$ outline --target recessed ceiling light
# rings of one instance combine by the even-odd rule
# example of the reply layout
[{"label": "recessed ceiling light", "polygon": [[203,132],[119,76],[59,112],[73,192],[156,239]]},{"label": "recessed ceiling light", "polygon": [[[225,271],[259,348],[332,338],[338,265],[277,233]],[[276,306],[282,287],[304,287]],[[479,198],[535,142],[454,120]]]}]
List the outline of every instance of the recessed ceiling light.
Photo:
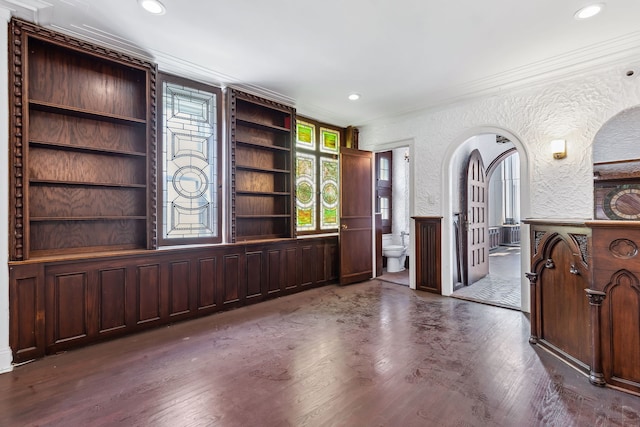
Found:
[{"label": "recessed ceiling light", "polygon": [[348,99],[354,101],[359,99],[360,97],[360,95],[356,93],[353,93],[348,96]]},{"label": "recessed ceiling light", "polygon": [[574,14],[574,18],[577,20],[582,20],[587,19],[593,17],[598,14],[602,11],[604,7],[604,3],[598,3],[583,7]]},{"label": "recessed ceiling light", "polygon": [[156,0],[138,0],[139,5],[148,12],[155,15],[162,15],[166,12],[166,8],[164,6],[160,1]]}]

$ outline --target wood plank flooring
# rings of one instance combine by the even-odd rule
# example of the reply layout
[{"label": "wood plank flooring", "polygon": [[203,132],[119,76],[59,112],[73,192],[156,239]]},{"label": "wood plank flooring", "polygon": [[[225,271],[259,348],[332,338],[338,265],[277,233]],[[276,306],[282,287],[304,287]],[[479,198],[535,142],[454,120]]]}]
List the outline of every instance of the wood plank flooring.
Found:
[{"label": "wood plank flooring", "polygon": [[194,320],[49,357],[16,368],[11,373],[0,375],[0,426],[623,426],[640,426],[640,397],[588,384],[587,378],[528,342],[529,322],[520,312],[414,291],[406,287],[374,280],[344,287],[329,286],[247,307]]}]

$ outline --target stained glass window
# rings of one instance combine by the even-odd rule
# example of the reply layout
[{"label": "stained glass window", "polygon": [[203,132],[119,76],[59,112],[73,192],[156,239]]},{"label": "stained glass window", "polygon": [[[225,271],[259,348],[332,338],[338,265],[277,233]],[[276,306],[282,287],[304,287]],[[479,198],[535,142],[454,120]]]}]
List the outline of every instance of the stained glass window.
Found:
[{"label": "stained glass window", "polygon": [[296,197],[297,229],[301,231],[316,230],[315,214],[316,210],[316,176],[315,169],[316,159],[313,155],[298,153],[296,156]]},{"label": "stained glass window", "polygon": [[214,89],[210,91],[173,82],[169,75],[163,79],[162,91],[162,157],[161,161],[162,173],[161,183],[162,189],[162,227],[161,242],[172,243],[178,239],[195,239],[207,241],[220,241],[220,197],[218,189],[219,159],[219,110],[220,94]]},{"label": "stained glass window", "polygon": [[321,209],[321,221],[320,228],[324,230],[337,228],[339,215],[338,211],[339,191],[339,163],[336,159],[320,157],[321,170],[320,181],[320,186],[322,198]]},{"label": "stained glass window", "polygon": [[306,149],[315,150],[316,133],[316,129],[314,125],[301,121],[297,121],[297,125],[296,128],[297,132],[296,143],[298,148],[302,148]]},{"label": "stained glass window", "polygon": [[320,151],[325,153],[338,154],[339,152],[340,140],[340,136],[339,132],[331,129],[325,128],[320,129],[321,138],[321,142]]},{"label": "stained glass window", "polygon": [[296,210],[297,232],[310,232],[337,230],[339,225],[339,162],[338,157],[340,141],[340,130],[320,127],[312,120],[298,120],[296,124],[297,137],[296,150]]}]

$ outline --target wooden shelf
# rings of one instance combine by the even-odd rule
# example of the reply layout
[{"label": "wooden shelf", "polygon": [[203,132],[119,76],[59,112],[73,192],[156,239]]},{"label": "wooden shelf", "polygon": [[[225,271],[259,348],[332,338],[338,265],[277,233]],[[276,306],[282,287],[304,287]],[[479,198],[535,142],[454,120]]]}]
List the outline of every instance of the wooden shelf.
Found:
[{"label": "wooden shelf", "polygon": [[267,168],[259,167],[243,165],[236,165],[236,169],[246,170],[253,171],[262,172],[277,173],[281,173],[288,174],[291,172],[288,170],[281,169]]},{"label": "wooden shelf", "polygon": [[73,186],[82,186],[105,187],[128,188],[146,188],[146,184],[137,184],[115,183],[108,183],[88,182],[66,181],[40,180],[34,179],[30,179],[29,184],[44,185]]},{"label": "wooden shelf", "polygon": [[142,157],[146,157],[146,153],[136,152],[131,152],[122,150],[104,149],[91,147],[54,142],[42,141],[32,141],[30,141],[30,146],[36,146],[46,148],[50,148],[62,150],[91,153],[108,154],[112,154],[120,156]]},{"label": "wooden shelf", "polygon": [[271,145],[262,143],[254,142],[250,142],[242,140],[237,140],[236,142],[241,145],[260,148],[265,149],[279,151],[289,152],[291,151],[288,147],[284,147],[275,145]]},{"label": "wooden shelf", "polygon": [[237,196],[238,195],[259,196],[289,196],[292,194],[289,192],[278,192],[256,191],[236,191]]},{"label": "wooden shelf", "polygon": [[266,130],[272,130],[280,132],[289,133],[291,132],[291,129],[279,126],[267,124],[239,117],[236,118],[237,125],[244,125],[255,128]]},{"label": "wooden shelf", "polygon": [[291,214],[261,214],[259,215],[236,215],[236,218],[241,219],[261,220],[265,220],[275,218],[290,218]]},{"label": "wooden shelf", "polygon": [[30,221],[36,222],[55,221],[100,221],[107,220],[105,221],[126,220],[146,220],[146,216],[94,216],[92,217],[31,217]]},{"label": "wooden shelf", "polygon": [[117,121],[127,123],[146,124],[146,120],[137,118],[124,116],[113,114],[94,111],[50,102],[35,100],[29,100],[29,105],[33,108],[42,111],[75,115],[75,116],[101,120]]}]

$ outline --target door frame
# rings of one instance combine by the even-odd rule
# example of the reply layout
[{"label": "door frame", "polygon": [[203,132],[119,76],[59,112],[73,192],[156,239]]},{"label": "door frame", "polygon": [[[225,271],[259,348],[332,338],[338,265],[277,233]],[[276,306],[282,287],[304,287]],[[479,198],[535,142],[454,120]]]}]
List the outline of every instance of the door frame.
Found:
[{"label": "door frame", "polygon": [[[514,145],[519,153],[520,163],[520,213],[522,218],[531,217],[531,197],[529,191],[531,179],[529,169],[529,153],[519,137],[513,133],[502,128],[487,126],[469,128],[451,140],[443,157],[441,174],[442,178],[442,208],[443,212],[442,235],[442,295],[449,296],[453,291],[453,282],[456,265],[455,242],[453,222],[454,214],[453,203],[458,199],[458,194],[452,194],[454,180],[458,180],[457,168],[455,163],[458,159],[457,151],[468,139],[481,134],[499,134],[508,138]],[[530,301],[529,282],[523,274],[530,271],[530,246],[529,225],[521,224],[521,307],[523,312],[530,312]]]},{"label": "door frame", "polygon": [[[409,217],[416,216],[415,209],[415,165],[413,160],[415,157],[415,142],[414,138],[410,138],[377,145],[371,148],[375,158],[375,153],[389,151],[398,148],[408,148],[409,152]],[[409,287],[416,290],[416,280],[415,273],[416,269],[415,250],[415,221],[410,219],[409,242],[409,247],[407,251],[409,258]],[[376,260],[375,244],[372,256],[374,264],[374,272],[375,274]],[[374,198],[373,202],[375,207],[375,176],[372,181],[372,185],[374,192]],[[370,149],[361,144],[361,149]],[[375,226],[374,228],[374,240],[375,238]]]}]

